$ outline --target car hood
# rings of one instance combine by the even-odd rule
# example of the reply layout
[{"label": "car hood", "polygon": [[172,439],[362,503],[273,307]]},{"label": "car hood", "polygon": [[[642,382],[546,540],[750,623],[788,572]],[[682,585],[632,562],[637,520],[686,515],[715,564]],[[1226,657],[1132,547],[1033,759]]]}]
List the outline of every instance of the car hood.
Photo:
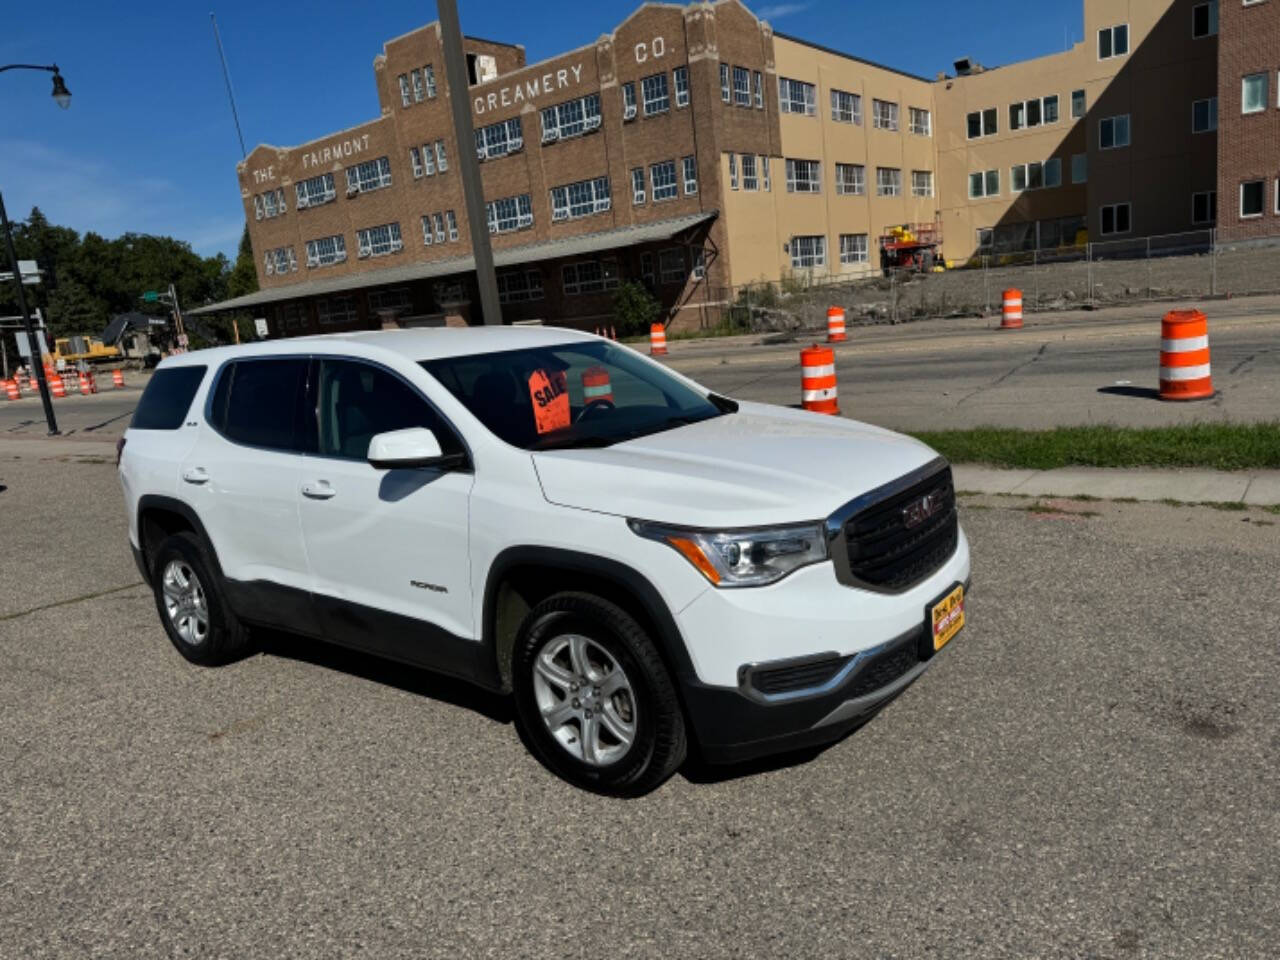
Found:
[{"label": "car hood", "polygon": [[821,519],[848,501],[930,462],[938,455],[920,441],[867,424],[760,404],[742,403],[738,412],[604,448],[543,451],[531,454],[546,499],[555,504],[633,518],[700,527],[735,527]]}]

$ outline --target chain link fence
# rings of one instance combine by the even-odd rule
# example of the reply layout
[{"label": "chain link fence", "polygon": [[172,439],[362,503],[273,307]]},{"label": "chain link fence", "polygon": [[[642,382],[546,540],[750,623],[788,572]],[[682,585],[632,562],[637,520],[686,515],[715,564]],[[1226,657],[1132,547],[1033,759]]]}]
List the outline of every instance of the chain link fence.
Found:
[{"label": "chain link fence", "polygon": [[1188,301],[1223,296],[1280,294],[1280,236],[1228,243],[1219,242],[1214,230],[1095,242],[1047,249],[987,251],[949,269],[926,273],[905,269],[857,277],[820,270],[796,271],[780,280],[709,290],[702,324],[730,333],[823,328],[828,306],[844,307],[848,323],[900,323],[920,319],[998,315],[1003,290],[1020,289],[1026,313],[1096,308],[1151,301]]}]

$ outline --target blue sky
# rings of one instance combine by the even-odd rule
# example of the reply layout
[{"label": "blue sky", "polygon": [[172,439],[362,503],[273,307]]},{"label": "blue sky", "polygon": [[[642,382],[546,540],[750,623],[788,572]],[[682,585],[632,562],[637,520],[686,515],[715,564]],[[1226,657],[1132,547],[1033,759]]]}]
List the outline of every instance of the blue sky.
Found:
[{"label": "blue sky", "polygon": [[[24,5],[22,15],[0,30],[0,62],[59,63],[74,98],[66,113],[52,104],[50,75],[21,71],[0,73],[0,187],[11,217],[24,218],[36,204],[56,223],[113,237],[127,231],[169,234],[187,240],[200,254],[235,253],[243,223],[234,168],[240,155],[210,27],[209,11],[217,12],[249,150],[258,142],[291,145],[374,118],[378,111],[371,63],[384,41],[435,19],[435,3],[398,0],[360,3],[314,0],[286,6],[236,0],[104,3],[66,0]],[[777,30],[930,77],[964,54],[992,65],[1060,50],[1082,30],[1080,0],[1053,3],[1018,0],[918,0],[910,6],[867,0],[747,0]],[[635,10],[637,0],[597,0],[589,4],[554,1],[458,0],[464,33],[525,44],[530,62],[591,42]]]}]

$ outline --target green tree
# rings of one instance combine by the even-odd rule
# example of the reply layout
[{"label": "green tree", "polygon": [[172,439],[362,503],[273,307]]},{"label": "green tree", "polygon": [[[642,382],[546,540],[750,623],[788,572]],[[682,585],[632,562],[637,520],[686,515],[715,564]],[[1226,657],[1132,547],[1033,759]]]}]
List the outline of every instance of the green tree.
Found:
[{"label": "green tree", "polygon": [[256,260],[251,244],[249,230],[246,223],[240,243],[237,257],[227,281],[227,296],[233,298],[255,292],[259,289],[256,268]]},{"label": "green tree", "polygon": [[613,301],[613,315],[619,337],[640,335],[648,332],[652,323],[658,321],[661,311],[661,305],[643,285],[636,281],[625,281],[619,287]]},{"label": "green tree", "polygon": [[53,339],[75,335],[99,335],[107,325],[109,319],[104,305],[90,294],[84,286],[75,280],[63,280],[49,296],[46,311],[46,322]]}]

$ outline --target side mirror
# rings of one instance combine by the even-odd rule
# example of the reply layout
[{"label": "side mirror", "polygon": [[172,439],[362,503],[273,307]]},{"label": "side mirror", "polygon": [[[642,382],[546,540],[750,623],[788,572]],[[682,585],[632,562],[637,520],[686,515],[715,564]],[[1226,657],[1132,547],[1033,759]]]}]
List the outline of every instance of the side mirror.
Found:
[{"label": "side mirror", "polygon": [[447,455],[443,453],[436,437],[430,429],[421,426],[377,434],[370,440],[367,457],[370,464],[377,469],[403,469],[426,468],[445,470],[457,468],[465,462],[465,457],[459,454]]}]

